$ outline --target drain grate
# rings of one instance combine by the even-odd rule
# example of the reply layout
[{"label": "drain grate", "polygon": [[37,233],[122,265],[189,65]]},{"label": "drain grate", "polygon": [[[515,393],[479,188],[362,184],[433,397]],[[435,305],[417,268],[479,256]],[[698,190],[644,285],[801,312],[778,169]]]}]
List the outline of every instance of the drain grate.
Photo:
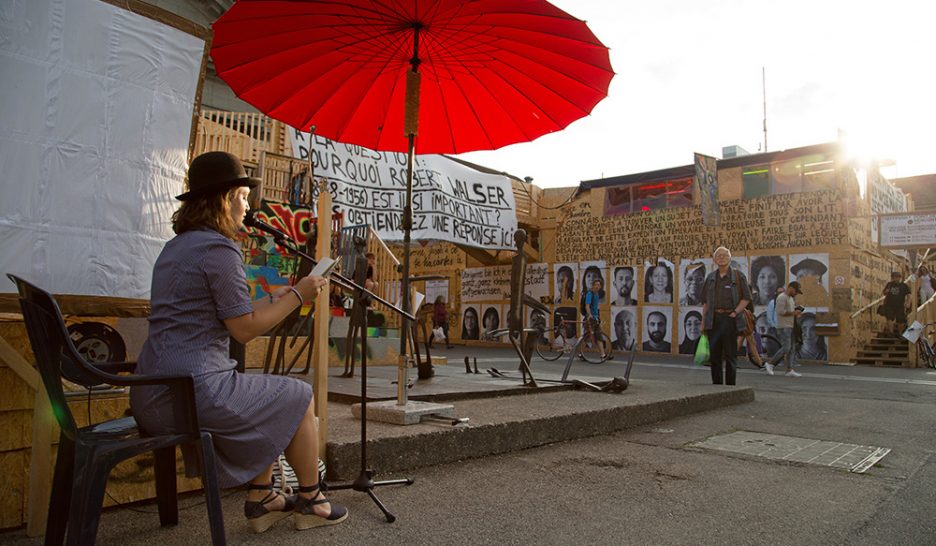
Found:
[{"label": "drain grate", "polygon": [[691,444],[695,447],[742,454],[776,460],[790,461],[822,466],[845,469],[855,473],[862,473],[886,456],[892,449],[887,448],[795,437],[743,431],[739,431],[710,437],[704,441]]}]

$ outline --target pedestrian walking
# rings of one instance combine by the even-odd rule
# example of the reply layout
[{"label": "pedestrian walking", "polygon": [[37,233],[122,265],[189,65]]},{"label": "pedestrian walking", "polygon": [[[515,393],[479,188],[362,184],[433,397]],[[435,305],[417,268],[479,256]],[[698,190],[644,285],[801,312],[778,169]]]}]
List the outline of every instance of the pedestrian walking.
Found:
[{"label": "pedestrian walking", "polygon": [[429,339],[429,346],[432,346],[435,336],[435,331],[441,329],[447,348],[450,349],[453,347],[449,339],[449,326],[448,322],[449,312],[444,297],[440,294],[436,299],[433,305],[432,316],[432,333]]},{"label": "pedestrian walking", "polygon": [[776,318],[777,332],[781,342],[781,348],[766,362],[764,367],[768,375],[774,375],[774,368],[782,360],[787,370],[786,376],[798,377],[802,375],[794,369],[796,365],[796,351],[794,347],[794,328],[796,318],[801,315],[801,311],[796,308],[795,296],[802,293],[800,283],[792,280],[788,285],[785,292],[776,296],[774,309]]},{"label": "pedestrian walking", "polygon": [[898,271],[893,271],[891,275],[891,280],[885,287],[883,291],[885,298],[883,306],[883,313],[887,321],[887,330],[886,332],[898,337],[906,326],[906,309],[909,304],[910,288],[901,280],[902,274]]}]

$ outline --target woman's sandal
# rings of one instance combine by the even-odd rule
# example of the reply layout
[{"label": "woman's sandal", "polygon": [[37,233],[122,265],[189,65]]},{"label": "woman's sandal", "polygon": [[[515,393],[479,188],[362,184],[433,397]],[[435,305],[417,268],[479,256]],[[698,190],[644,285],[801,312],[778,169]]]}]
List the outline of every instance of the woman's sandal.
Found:
[{"label": "woman's sandal", "polygon": [[[244,514],[254,532],[261,533],[267,530],[278,521],[287,517],[292,514],[296,506],[296,496],[287,496],[280,491],[274,491],[272,483],[264,485],[248,484],[248,490],[268,490],[268,494],[261,501],[245,501],[244,508]],[[285,502],[283,508],[272,510],[265,506],[279,497],[283,497]]]},{"label": "woman's sandal", "polygon": [[299,531],[321,526],[334,525],[343,522],[348,516],[347,508],[331,503],[331,509],[328,516],[322,516],[315,513],[313,509],[314,506],[331,502],[321,494],[319,484],[312,486],[299,486],[299,493],[316,493],[312,498],[308,498],[301,496],[297,497],[294,513],[295,528]]}]

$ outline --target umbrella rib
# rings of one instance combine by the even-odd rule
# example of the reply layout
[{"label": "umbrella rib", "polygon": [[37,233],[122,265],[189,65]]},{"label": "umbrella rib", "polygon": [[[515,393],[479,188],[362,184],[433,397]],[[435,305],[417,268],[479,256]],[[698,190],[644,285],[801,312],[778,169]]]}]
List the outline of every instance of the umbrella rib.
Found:
[{"label": "umbrella rib", "polygon": [[[499,27],[516,29],[537,35],[557,37],[589,46],[609,50],[599,40],[594,43],[576,38],[572,38],[558,33],[548,32],[521,27],[502,25],[498,25]],[[604,70],[605,66],[593,63],[585,62],[571,54],[562,51],[550,50],[555,54],[583,64],[589,65],[599,69]],[[512,43],[527,45],[536,42],[530,40],[526,41],[522,41],[497,34],[496,40]],[[457,29],[462,30],[467,27],[470,23],[456,25],[441,23],[436,27],[444,29]],[[475,21],[482,16],[475,16]],[[487,25],[493,29],[495,25]]]},{"label": "umbrella rib", "polygon": [[[525,93],[519,88],[511,82],[500,76],[500,73],[496,71],[491,71],[495,76],[499,78],[508,86],[516,90],[518,94],[522,96],[532,105],[536,106],[537,110],[553,123],[556,126],[560,128],[564,126],[542,109]],[[517,120],[514,116],[512,112],[505,108],[504,109],[505,112],[519,131],[530,141],[530,135]],[[479,122],[481,125],[481,120],[473,106],[469,101],[468,103]],[[562,97],[561,98],[580,111],[583,111],[578,106]],[[465,69],[474,74],[472,70],[466,66]],[[490,96],[496,99],[493,93],[489,92]],[[546,87],[551,91],[558,96],[553,90]],[[485,90],[488,90],[485,85]],[[495,100],[499,105],[499,102]],[[522,71],[517,71],[521,73]],[[463,96],[465,95],[463,91]]]},{"label": "umbrella rib", "polygon": [[[353,41],[346,43],[341,46],[344,49],[352,48],[363,43],[368,43],[368,40],[374,40],[386,36],[391,36],[398,31],[389,28],[381,32],[370,34],[362,37],[361,32],[342,32],[342,35],[354,39]],[[334,41],[334,37],[310,40],[304,43],[299,46],[284,50],[282,49],[263,57],[233,66],[227,68],[229,69],[242,67],[251,62],[300,47],[304,48],[312,45]],[[230,46],[243,46],[269,37],[265,36],[260,38],[254,38],[247,40],[243,40],[233,43],[213,47],[211,51],[219,51]],[[354,30],[359,28],[357,25],[350,24],[346,25],[334,25],[329,28],[343,31],[346,29]],[[308,33],[310,29],[302,28],[278,35],[283,37],[295,34]]]},{"label": "umbrella rib", "polygon": [[[400,78],[393,78],[393,85],[391,91],[387,96],[385,107],[389,108],[390,102],[392,100],[393,92],[396,88]],[[363,99],[357,103],[353,110],[349,113],[348,118],[349,120],[353,119],[364,103]],[[379,71],[379,74],[384,73],[384,69],[386,69],[390,66],[391,60],[389,56],[383,66],[383,69]],[[305,123],[309,123],[314,115],[314,113],[307,117]],[[383,123],[380,129],[380,135],[383,136]],[[340,130],[338,134],[343,134],[345,130]],[[341,85],[343,86],[348,84],[348,80]],[[341,138],[335,138],[340,142]]]},{"label": "umbrella rib", "polygon": [[[509,87],[515,89],[519,95],[524,97],[530,104],[535,106],[538,111],[548,119],[557,127],[564,127],[563,125],[541,108],[521,89],[501,76],[499,72],[492,70],[491,72]],[[554,95],[575,109],[586,115],[591,113],[583,109],[573,102],[569,100],[564,96],[548,86],[541,83],[537,82]],[[461,91],[479,124],[483,127],[481,119],[476,110],[458,84],[456,78],[451,79]],[[508,117],[512,120],[519,131],[529,139],[528,134],[510,111],[504,109]],[[453,61],[461,65],[468,74],[476,74],[468,65],[458,59],[453,57]],[[522,70],[517,69],[517,67],[499,58],[497,60],[507,66],[509,66],[521,74],[523,74]],[[493,145],[486,133],[484,137],[488,138],[488,142]],[[489,92],[492,98],[496,98],[493,94]],[[595,87],[583,84],[593,89]]]},{"label": "umbrella rib", "polygon": [[[242,68],[246,68],[255,63],[267,61],[272,56],[292,51],[309,47],[318,42],[314,42],[294,48],[279,51],[272,55],[247,61],[224,68],[220,73],[225,73],[229,71]],[[313,63],[317,62],[317,59],[311,58],[294,66],[281,74],[297,71]],[[241,89],[239,93],[247,93],[259,86],[264,85],[267,81],[261,81]],[[393,45],[393,40],[383,40],[388,46]],[[392,55],[387,55],[387,61],[392,60]],[[389,32],[383,35],[387,37],[393,36]],[[358,62],[349,58],[346,62]],[[397,49],[402,49],[402,43]],[[356,44],[347,44],[348,47]],[[364,43],[363,39],[358,42]],[[357,63],[361,65],[366,63]]]}]

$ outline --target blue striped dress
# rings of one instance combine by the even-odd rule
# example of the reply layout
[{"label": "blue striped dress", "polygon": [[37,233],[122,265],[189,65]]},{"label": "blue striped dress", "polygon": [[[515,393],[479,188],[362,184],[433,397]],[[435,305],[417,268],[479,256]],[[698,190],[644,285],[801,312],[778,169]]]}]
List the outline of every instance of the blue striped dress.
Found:
[{"label": "blue striped dress", "polygon": [[[229,333],[222,321],[249,313],[252,309],[240,248],[235,242],[212,230],[189,230],[166,243],[154,267],[151,294],[152,311],[149,320],[149,336],[138,358],[137,372],[144,374],[189,375],[193,377],[198,415],[202,429],[212,433],[218,462],[219,481],[223,488],[246,483],[268,467],[290,442],[312,398],[311,386],[294,378],[262,374],[242,374],[235,371],[235,362],[229,358]],[[130,400],[133,413],[140,426],[151,434],[170,433],[173,420],[172,401],[163,386],[142,386],[131,389]],[[184,449],[187,476],[197,475],[198,470],[190,453]]]}]

